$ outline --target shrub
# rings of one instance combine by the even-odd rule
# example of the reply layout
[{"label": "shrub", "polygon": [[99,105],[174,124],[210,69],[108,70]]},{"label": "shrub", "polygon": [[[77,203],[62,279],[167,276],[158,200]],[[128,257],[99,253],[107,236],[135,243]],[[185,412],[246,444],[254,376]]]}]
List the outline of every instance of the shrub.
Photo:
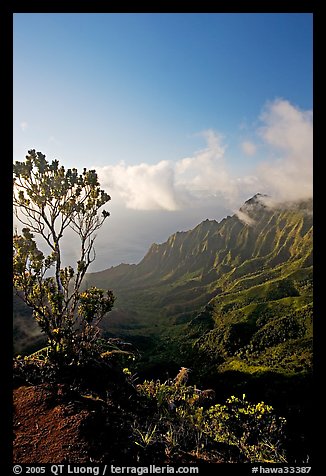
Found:
[{"label": "shrub", "polygon": [[[170,456],[180,451],[186,451],[194,454],[198,457],[204,453],[206,459],[214,459],[222,447],[225,460],[231,456],[231,461],[258,462],[286,462],[283,450],[283,433],[285,422],[284,418],[276,416],[272,407],[263,402],[251,403],[246,400],[245,395],[241,398],[233,396],[227,399],[224,404],[213,404],[215,394],[213,390],[201,390],[195,387],[187,385],[188,369],[182,368],[176,378],[162,383],[158,380],[147,381],[137,386],[139,393],[152,401],[156,402],[156,411],[154,415],[151,428],[155,428],[155,440],[165,444],[165,453]],[[147,434],[148,428],[143,428],[143,434]]]}]

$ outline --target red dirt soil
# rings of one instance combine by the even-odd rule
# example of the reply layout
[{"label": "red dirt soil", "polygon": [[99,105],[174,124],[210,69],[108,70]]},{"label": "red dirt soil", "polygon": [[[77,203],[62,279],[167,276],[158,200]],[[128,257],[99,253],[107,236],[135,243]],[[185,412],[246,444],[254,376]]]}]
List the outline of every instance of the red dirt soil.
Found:
[{"label": "red dirt soil", "polygon": [[[122,386],[119,396],[119,401],[109,398],[104,401],[98,396],[90,395],[86,390],[84,395],[65,384],[40,384],[33,386],[21,386],[14,390],[14,410],[13,429],[14,433],[13,450],[13,462],[19,464],[35,464],[50,463],[54,464],[81,463],[138,463],[139,447],[134,445],[130,430],[136,416],[129,410],[136,402],[123,399]],[[170,463],[184,464],[197,463],[201,461],[206,462],[206,458],[201,459],[190,453],[181,452],[171,459],[165,456],[161,449],[153,447],[149,453],[141,452],[142,462],[163,464]],[[146,411],[144,407],[139,407],[143,417],[146,418]],[[221,462],[219,456],[213,462]]]},{"label": "red dirt soil", "polygon": [[[14,431],[13,454],[13,462],[18,463],[62,463],[75,462],[82,463],[92,461],[89,453],[90,445],[80,434],[80,429],[92,413],[86,408],[76,412],[66,403],[60,405],[60,399],[53,398],[53,394],[45,384],[33,387],[20,387],[14,391],[14,418],[13,425]],[[60,386],[56,397],[60,394]]]}]

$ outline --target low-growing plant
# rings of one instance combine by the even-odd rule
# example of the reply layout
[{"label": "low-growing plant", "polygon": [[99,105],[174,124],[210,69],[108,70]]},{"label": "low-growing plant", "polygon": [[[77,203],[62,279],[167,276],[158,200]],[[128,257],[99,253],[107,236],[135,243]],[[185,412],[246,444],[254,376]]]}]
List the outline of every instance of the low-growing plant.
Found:
[{"label": "low-growing plant", "polygon": [[155,424],[149,424],[145,429],[143,432],[139,427],[135,426],[133,427],[135,438],[136,436],[135,443],[135,444],[139,446],[144,449],[148,448],[148,447],[156,442],[156,435],[157,425]]},{"label": "low-growing plant", "polygon": [[285,419],[281,417],[276,416],[272,407],[262,402],[255,404],[249,403],[244,396],[240,398],[233,396],[227,399],[225,404],[217,404],[210,407],[206,413],[205,424],[205,432],[217,442],[226,443],[237,448],[246,461],[255,462],[285,462],[282,447],[283,428],[285,423]]},{"label": "low-growing plant", "polygon": [[244,394],[241,399],[232,395],[225,403],[212,404],[213,390],[202,390],[186,384],[189,370],[182,368],[176,378],[162,383],[158,380],[147,381],[137,386],[138,392],[149,399],[156,401],[157,409],[153,419],[157,427],[156,439],[161,435],[160,442],[166,445],[165,453],[170,456],[181,450],[194,454],[198,457],[204,452],[206,456],[212,451],[215,455],[222,445],[226,459],[228,454],[232,455],[231,461],[258,462],[286,462],[283,447],[285,419],[275,415],[273,408],[263,402],[255,403],[248,402]]}]

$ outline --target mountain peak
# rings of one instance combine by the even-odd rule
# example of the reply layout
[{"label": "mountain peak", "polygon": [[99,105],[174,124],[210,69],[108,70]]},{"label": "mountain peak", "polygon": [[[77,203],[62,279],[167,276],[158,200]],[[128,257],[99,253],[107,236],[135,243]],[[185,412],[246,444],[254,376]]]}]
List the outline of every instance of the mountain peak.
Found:
[{"label": "mountain peak", "polygon": [[252,197],[246,201],[245,200],[245,205],[250,205],[260,203],[258,204],[263,204],[265,198],[270,197],[266,194],[263,194],[258,192]]},{"label": "mountain peak", "polygon": [[260,209],[267,208],[266,202],[266,198],[270,197],[266,194],[256,193],[254,196],[249,199],[241,206],[239,210],[242,212],[247,212]]}]

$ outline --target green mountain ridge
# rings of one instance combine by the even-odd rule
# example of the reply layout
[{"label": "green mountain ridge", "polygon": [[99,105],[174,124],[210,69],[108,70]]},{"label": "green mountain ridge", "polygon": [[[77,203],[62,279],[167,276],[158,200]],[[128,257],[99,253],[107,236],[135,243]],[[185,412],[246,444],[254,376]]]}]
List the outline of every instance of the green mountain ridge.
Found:
[{"label": "green mountain ridge", "polygon": [[[87,285],[93,285],[112,289],[117,296],[116,309],[113,313],[112,321],[116,328],[117,320],[116,316],[127,311],[128,315],[122,325],[126,328],[129,319],[136,320],[151,333],[153,324],[160,325],[163,318],[164,326],[192,318],[213,298],[222,299],[226,306],[232,306],[230,293],[243,293],[247,305],[252,301],[269,301],[271,296],[276,293],[283,297],[302,293],[291,288],[291,283],[295,281],[300,288],[300,282],[307,280],[311,283],[312,269],[312,200],[286,207],[270,208],[264,206],[257,195],[254,202],[250,200],[240,209],[242,216],[245,212],[249,223],[244,223],[236,214],[219,222],[206,220],[190,231],[174,233],[164,244],[153,244],[141,262],[136,265],[121,265],[101,272],[89,274],[87,278]],[[110,328],[109,320],[106,325]]]}]

